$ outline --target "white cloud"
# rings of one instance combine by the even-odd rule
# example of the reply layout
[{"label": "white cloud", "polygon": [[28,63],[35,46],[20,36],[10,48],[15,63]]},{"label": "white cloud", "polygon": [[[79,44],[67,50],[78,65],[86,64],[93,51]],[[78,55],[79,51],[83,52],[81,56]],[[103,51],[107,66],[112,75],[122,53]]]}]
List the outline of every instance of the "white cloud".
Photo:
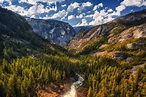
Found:
[{"label": "white cloud", "polygon": [[78,8],[78,12],[82,12],[82,10],[83,10],[87,7],[91,7],[93,4],[90,2],[85,2],[87,3],[82,3],[82,5]]},{"label": "white cloud", "polygon": [[104,4],[100,3],[99,4],[94,6],[93,11],[97,10],[97,8],[102,7],[104,6],[102,5]]},{"label": "white cloud", "polygon": [[123,5],[128,6],[136,6],[140,7],[144,5],[145,5],[146,1],[146,0],[123,0],[125,1],[121,2],[121,6],[123,3]]},{"label": "white cloud", "polygon": [[3,3],[5,1],[9,3],[9,5],[12,5],[12,0],[0,0],[0,3]]},{"label": "white cloud", "polygon": [[68,20],[70,20],[75,18],[74,15],[70,15],[69,17],[68,15]]},{"label": "white cloud", "polygon": [[120,16],[122,11],[126,9],[126,7],[131,6],[138,6],[136,7],[146,6],[146,0],[125,0],[121,2],[120,5],[115,8],[116,10],[116,12],[113,12],[113,16],[114,15]]},{"label": "white cloud", "polygon": [[0,3],[3,3],[4,0],[0,0]]},{"label": "white cloud", "polygon": [[113,10],[112,9],[108,9],[107,12],[113,12]]},{"label": "white cloud", "polygon": [[143,1],[143,6],[146,6],[146,0],[144,3]]},{"label": "white cloud", "polygon": [[29,8],[28,11],[29,15],[41,14],[48,11],[48,9],[47,11],[44,7],[44,5],[40,4],[39,5],[35,5]]},{"label": "white cloud", "polygon": [[68,5],[64,4],[62,5],[60,6],[62,7],[66,7]]},{"label": "white cloud", "polygon": [[87,3],[82,3],[82,6],[85,7],[89,7],[93,5],[91,2],[85,2]]},{"label": "white cloud", "polygon": [[24,10],[24,8],[20,6],[12,5],[4,7],[15,12],[19,13],[20,15],[24,15],[28,14],[28,11]]},{"label": "white cloud", "polygon": [[3,7],[6,8],[15,12],[18,13],[23,16],[27,16],[33,18],[35,18],[36,15],[45,13],[49,13],[51,11],[57,11],[57,9],[56,5],[53,7],[46,6],[46,7],[42,4],[36,4],[38,5],[33,5],[29,8],[27,9],[23,9],[25,8],[17,5],[11,5]]},{"label": "white cloud", "polygon": [[68,13],[64,10],[60,11],[59,12],[54,14],[51,18],[52,19],[61,18],[62,19],[66,17]]},{"label": "white cloud", "polygon": [[17,2],[22,3],[26,3],[33,4],[34,5],[38,3],[36,2],[44,2],[49,4],[52,3],[61,2],[66,0],[20,0]]},{"label": "white cloud", "polygon": [[92,18],[93,17],[92,13],[91,15],[87,15],[84,17],[88,18]]},{"label": "white cloud", "polygon": [[97,11],[97,10],[94,12],[95,13],[88,16],[93,17],[93,21],[90,22],[89,25],[97,25],[105,23],[114,19],[111,14],[108,13],[108,8],[107,10],[103,9],[101,11]]},{"label": "white cloud", "polygon": [[88,23],[86,19],[82,19],[81,23],[79,23],[76,25],[73,26],[84,26],[88,25]]},{"label": "white cloud", "polygon": [[100,14],[98,11],[95,11],[93,17],[94,20],[96,18],[101,15]]},{"label": "white cloud", "polygon": [[96,11],[94,11],[94,14],[87,15],[86,18],[91,17],[94,19],[88,24],[91,25],[97,25],[105,23],[114,19],[113,16],[120,16],[122,11],[126,9],[126,7],[131,6],[138,6],[136,7],[146,6],[146,1],[144,0],[124,0],[124,1],[120,3],[120,5],[115,8],[115,11],[113,11],[113,9],[106,8],[101,10],[102,11],[99,11],[95,10],[96,8],[97,10],[97,8],[95,5],[93,9]]},{"label": "white cloud", "polygon": [[84,15],[82,14],[79,15],[75,17],[78,18],[80,19],[83,18]]},{"label": "white cloud", "polygon": [[117,7],[116,8],[116,14],[114,14],[120,16],[121,15],[121,11],[122,11],[127,8],[126,7],[125,5],[121,5]]},{"label": "white cloud", "polygon": [[69,12],[73,12],[73,10],[79,7],[79,3],[75,2],[73,3],[72,3],[68,6],[67,11]]}]

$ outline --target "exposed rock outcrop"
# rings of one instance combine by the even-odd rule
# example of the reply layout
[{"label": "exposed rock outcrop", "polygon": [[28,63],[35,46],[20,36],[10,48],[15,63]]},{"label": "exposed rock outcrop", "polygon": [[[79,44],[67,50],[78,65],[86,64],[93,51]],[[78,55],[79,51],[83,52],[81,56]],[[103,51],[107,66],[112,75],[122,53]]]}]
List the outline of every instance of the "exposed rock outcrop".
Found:
[{"label": "exposed rock outcrop", "polygon": [[139,38],[146,37],[146,31],[145,26],[146,28],[146,23],[141,25],[133,27],[132,27],[124,31],[119,34],[116,35],[112,37],[107,41],[110,43],[116,43],[121,42],[132,39],[137,38]]},{"label": "exposed rock outcrop", "polygon": [[[132,13],[125,16],[120,17],[116,19],[105,24],[99,25],[95,27],[88,31],[84,32],[80,32],[69,42],[68,47],[68,48],[72,49],[76,49],[77,51],[82,52],[84,47],[85,47],[101,36],[106,35],[107,37],[107,42],[103,42],[104,44],[106,43],[110,44],[121,43],[128,40],[138,38],[142,38],[146,37],[146,28],[145,30],[146,24],[146,10],[142,10],[142,11]],[[81,37],[75,38],[75,37],[79,35],[81,35]],[[101,43],[100,46],[102,45]]]},{"label": "exposed rock outcrop", "polygon": [[32,27],[35,33],[36,33],[42,37],[46,39],[50,40],[61,45],[65,45],[73,38],[76,33],[74,29],[70,24],[60,21],[54,20],[49,20],[51,19],[47,20],[37,19],[27,18],[27,20]]},{"label": "exposed rock outcrop", "polygon": [[[111,26],[104,24],[106,25],[102,25],[95,27],[92,29],[86,32],[83,31],[78,33],[75,37],[76,38],[72,38],[74,39],[70,41],[68,45],[69,48],[72,49],[76,49],[80,51],[84,46],[85,44],[86,46],[89,41],[93,41],[98,38],[98,37],[103,35],[108,34],[108,32],[113,28]],[[79,36],[81,37],[78,37]]]},{"label": "exposed rock outcrop", "polygon": [[145,48],[146,44],[145,42],[141,42],[137,41],[139,42],[135,42],[127,44],[127,48],[129,49],[136,50],[141,50]]}]

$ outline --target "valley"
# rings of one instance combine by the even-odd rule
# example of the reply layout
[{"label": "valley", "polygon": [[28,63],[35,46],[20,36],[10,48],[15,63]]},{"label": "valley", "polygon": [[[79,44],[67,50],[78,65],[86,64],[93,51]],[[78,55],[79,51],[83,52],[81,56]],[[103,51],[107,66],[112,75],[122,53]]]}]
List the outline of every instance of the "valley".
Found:
[{"label": "valley", "polygon": [[[143,10],[125,15],[107,23],[95,26],[87,30],[83,28],[80,29],[78,33],[67,23],[62,22],[54,20],[43,20],[27,19],[13,12],[6,9],[0,7],[0,97],[145,97],[146,95],[146,51],[146,10]],[[56,37],[49,38],[51,35]],[[53,28],[54,32],[50,32]],[[60,39],[61,35],[63,40]]]}]

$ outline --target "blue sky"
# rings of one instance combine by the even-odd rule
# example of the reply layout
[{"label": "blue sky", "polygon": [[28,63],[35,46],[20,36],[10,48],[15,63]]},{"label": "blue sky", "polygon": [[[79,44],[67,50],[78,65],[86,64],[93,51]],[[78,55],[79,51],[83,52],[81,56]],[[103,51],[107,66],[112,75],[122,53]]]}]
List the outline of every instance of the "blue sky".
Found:
[{"label": "blue sky", "polygon": [[146,9],[146,0],[0,0],[0,6],[1,6],[8,9],[13,11],[23,16],[34,18],[45,19],[54,19],[70,23],[73,26],[80,26],[97,25],[105,23],[112,20],[117,17],[122,16],[131,12],[137,11],[139,10]]}]

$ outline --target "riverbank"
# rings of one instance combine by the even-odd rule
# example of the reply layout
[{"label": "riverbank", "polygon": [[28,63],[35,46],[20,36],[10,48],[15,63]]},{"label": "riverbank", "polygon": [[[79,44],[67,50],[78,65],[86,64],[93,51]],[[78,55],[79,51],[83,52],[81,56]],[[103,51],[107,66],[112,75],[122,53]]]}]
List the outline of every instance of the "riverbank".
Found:
[{"label": "riverbank", "polygon": [[[76,81],[75,78],[69,78],[69,79],[61,81],[62,82],[54,82],[50,84],[45,86],[43,89],[39,90],[38,91],[37,93],[39,97],[63,97],[64,94],[69,91],[72,84],[72,83]],[[87,89],[81,86],[82,87],[80,87],[76,89],[76,93],[77,97],[86,97],[87,93]]]}]

